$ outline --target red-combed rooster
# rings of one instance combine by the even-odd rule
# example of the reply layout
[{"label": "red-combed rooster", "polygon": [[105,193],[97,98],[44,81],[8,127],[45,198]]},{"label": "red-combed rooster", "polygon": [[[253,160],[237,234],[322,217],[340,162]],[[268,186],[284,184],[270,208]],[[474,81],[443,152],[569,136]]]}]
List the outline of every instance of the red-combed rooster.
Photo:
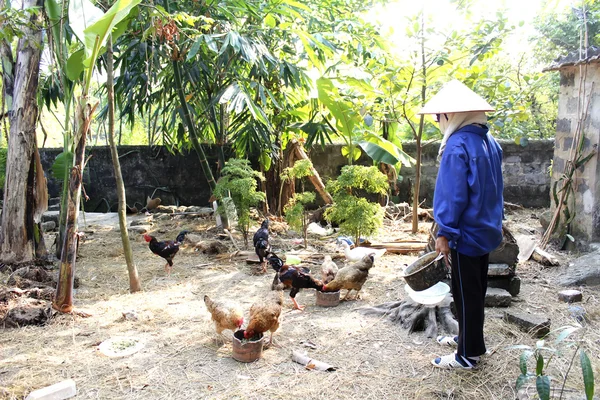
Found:
[{"label": "red-combed rooster", "polygon": [[322,292],[323,283],[312,276],[309,269],[304,267],[285,265],[279,257],[273,253],[270,253],[267,257],[268,262],[277,273],[273,282],[272,288],[274,291],[279,282],[281,282],[285,288],[291,288],[290,297],[294,305],[295,309],[303,310],[305,307],[297,303],[295,297],[302,288],[313,288]]},{"label": "red-combed rooster", "polygon": [[146,242],[149,242],[149,247],[152,252],[157,255],[165,259],[167,262],[165,265],[165,272],[170,276],[172,270],[173,264],[173,258],[177,253],[181,244],[184,240],[186,235],[187,235],[188,231],[184,230],[179,233],[174,241],[170,240],[164,241],[159,241],[153,236],[144,233],[144,238]]},{"label": "red-combed rooster", "polygon": [[262,267],[262,272],[266,274],[267,268],[267,264],[265,260],[264,260],[267,255],[271,251],[271,247],[269,243],[269,229],[268,231],[269,220],[265,219],[262,223],[260,228],[256,232],[253,237],[253,244],[255,248],[255,251],[258,257]]}]

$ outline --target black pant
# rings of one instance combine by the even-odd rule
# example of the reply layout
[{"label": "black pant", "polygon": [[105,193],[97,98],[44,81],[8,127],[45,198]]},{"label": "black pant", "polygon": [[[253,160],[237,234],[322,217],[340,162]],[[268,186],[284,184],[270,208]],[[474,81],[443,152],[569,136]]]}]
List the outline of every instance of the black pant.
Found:
[{"label": "black pant", "polygon": [[489,262],[489,254],[477,257],[470,257],[451,249],[452,265],[452,272],[451,276],[452,292],[457,313],[459,327],[458,344],[457,354],[466,357],[474,357],[482,355],[486,352],[483,334],[485,297],[487,289],[487,277]]}]

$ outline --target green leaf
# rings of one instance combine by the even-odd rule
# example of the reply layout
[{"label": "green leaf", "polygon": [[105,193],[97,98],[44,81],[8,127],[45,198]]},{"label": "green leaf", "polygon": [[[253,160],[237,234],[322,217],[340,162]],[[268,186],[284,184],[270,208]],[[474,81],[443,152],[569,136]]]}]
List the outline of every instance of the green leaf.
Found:
[{"label": "green leaf", "polygon": [[83,59],[85,52],[83,48],[70,55],[67,61],[66,68],[66,74],[68,78],[72,81],[77,81],[80,77],[80,76],[84,69]]},{"label": "green leaf", "polygon": [[540,376],[541,375],[543,374],[544,362],[543,354],[539,353],[536,355],[536,375]]},{"label": "green leaf", "polygon": [[66,173],[73,165],[73,152],[62,152],[57,155],[51,168],[53,177],[57,180],[62,182]]},{"label": "green leaf", "polygon": [[517,378],[516,385],[516,390],[518,391],[529,379],[528,375],[522,374]]},{"label": "green leaf", "polygon": [[550,398],[550,380],[548,376],[542,375],[543,376],[538,376],[536,380],[536,388],[538,395],[540,398],[540,400],[549,400]]},{"label": "green leaf", "polygon": [[198,52],[200,48],[200,46],[203,40],[203,38],[201,35],[191,46],[186,58],[188,61],[195,57],[195,56]]},{"label": "green leaf", "polygon": [[530,351],[525,351],[521,354],[519,362],[519,367],[522,374],[522,375],[526,375],[528,371],[527,370],[527,361],[529,358],[533,353]]},{"label": "green leaf", "polygon": [[266,150],[261,153],[259,160],[265,171],[269,171],[271,167],[272,163],[271,153]]},{"label": "green leaf", "polygon": [[580,329],[580,327],[572,326],[568,326],[560,333],[555,341],[556,345],[557,344],[563,341],[569,336]]},{"label": "green leaf", "polygon": [[589,358],[582,348],[580,351],[580,360],[582,371],[584,383],[586,398],[588,400],[592,400],[594,396],[594,374],[592,366]]},{"label": "green leaf", "polygon": [[79,39],[84,43],[85,49],[85,58],[83,62],[85,67],[89,68],[93,66],[100,51],[100,48],[104,46],[115,26],[126,18],[134,7],[142,1],[140,0],[117,0],[105,14],[87,0],[71,0],[69,7],[69,18],[72,25],[73,19],[81,19],[77,23],[77,30],[74,31]]},{"label": "green leaf", "polygon": [[402,150],[402,149],[391,142],[381,137],[371,133],[365,135],[364,140],[358,143],[358,144],[374,161],[388,164],[394,166],[399,163],[406,166],[412,165],[417,162]]},{"label": "green leaf", "polygon": [[276,21],[272,14],[268,14],[265,18],[264,21],[265,25],[266,25],[271,28],[274,28],[276,25]]}]

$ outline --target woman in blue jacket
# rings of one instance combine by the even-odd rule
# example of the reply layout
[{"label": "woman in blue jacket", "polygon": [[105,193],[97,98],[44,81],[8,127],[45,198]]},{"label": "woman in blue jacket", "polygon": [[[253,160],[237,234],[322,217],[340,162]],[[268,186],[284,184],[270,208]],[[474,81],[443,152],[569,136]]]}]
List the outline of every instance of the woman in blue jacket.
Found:
[{"label": "woman in blue jacket", "polygon": [[421,109],[420,114],[435,114],[444,137],[439,151],[440,163],[434,195],[434,217],[439,227],[436,242],[436,252],[444,254],[447,265],[451,265],[452,292],[457,312],[459,327],[458,337],[437,337],[440,344],[457,346],[457,352],[432,360],[434,366],[446,369],[471,369],[476,367],[479,357],[486,352],[483,333],[485,296],[487,288],[487,278],[489,253],[495,249],[502,241],[503,194],[502,161],[502,149],[488,131],[486,112],[494,110],[485,100],[455,79],[446,85]]}]

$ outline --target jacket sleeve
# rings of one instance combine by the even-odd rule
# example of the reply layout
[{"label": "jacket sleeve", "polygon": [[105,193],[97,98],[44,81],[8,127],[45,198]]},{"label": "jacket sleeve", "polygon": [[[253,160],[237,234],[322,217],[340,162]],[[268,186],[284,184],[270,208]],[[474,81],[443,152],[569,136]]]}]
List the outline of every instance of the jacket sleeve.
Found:
[{"label": "jacket sleeve", "polygon": [[467,206],[469,197],[468,176],[468,167],[469,163],[468,156],[461,147],[457,146],[450,149],[447,148],[443,153],[436,182],[434,197],[434,217],[439,226],[438,236],[444,236],[449,240],[455,242],[460,238],[461,232],[459,226],[460,218]]}]

